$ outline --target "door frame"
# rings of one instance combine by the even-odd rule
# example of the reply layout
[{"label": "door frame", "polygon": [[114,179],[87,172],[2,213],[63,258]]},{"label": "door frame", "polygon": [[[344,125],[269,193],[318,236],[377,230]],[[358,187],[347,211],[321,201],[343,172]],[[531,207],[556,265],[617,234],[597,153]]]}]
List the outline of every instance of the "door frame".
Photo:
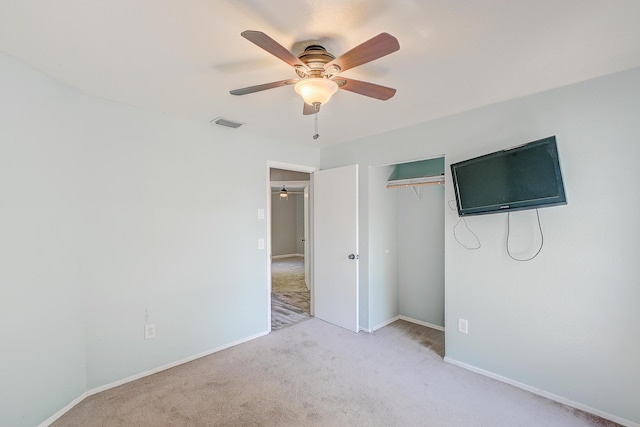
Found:
[{"label": "door frame", "polygon": [[313,317],[314,311],[314,296],[313,249],[313,172],[319,170],[319,167],[267,160],[266,165],[266,203],[265,214],[266,228],[265,251],[265,256],[267,280],[267,293],[266,297],[267,309],[267,331],[271,333],[271,295],[272,287],[271,264],[272,259],[271,234],[271,218],[272,214],[271,207],[272,194],[270,169],[274,168],[306,173],[310,173],[309,194],[309,211],[307,214],[309,218],[309,248],[311,253],[306,258],[311,262],[309,282],[310,298],[310,313]]}]

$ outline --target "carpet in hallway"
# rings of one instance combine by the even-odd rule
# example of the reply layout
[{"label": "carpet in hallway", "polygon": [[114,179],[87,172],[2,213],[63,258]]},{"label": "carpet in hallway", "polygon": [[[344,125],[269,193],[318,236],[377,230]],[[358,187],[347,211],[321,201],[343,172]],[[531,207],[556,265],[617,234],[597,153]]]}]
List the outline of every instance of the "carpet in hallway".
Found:
[{"label": "carpet in hallway", "polygon": [[304,257],[289,257],[276,259],[272,260],[272,299],[271,303],[272,313],[272,319],[271,324],[272,330],[278,330],[296,323],[310,318],[310,294],[304,282]]}]

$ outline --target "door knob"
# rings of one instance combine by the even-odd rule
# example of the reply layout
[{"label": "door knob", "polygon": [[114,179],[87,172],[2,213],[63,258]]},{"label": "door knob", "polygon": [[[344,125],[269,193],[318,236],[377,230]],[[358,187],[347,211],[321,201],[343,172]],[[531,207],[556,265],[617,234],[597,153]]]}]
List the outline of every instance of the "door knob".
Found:
[{"label": "door knob", "polygon": [[347,257],[351,260],[352,260],[356,259],[356,255],[355,254],[351,254]]}]

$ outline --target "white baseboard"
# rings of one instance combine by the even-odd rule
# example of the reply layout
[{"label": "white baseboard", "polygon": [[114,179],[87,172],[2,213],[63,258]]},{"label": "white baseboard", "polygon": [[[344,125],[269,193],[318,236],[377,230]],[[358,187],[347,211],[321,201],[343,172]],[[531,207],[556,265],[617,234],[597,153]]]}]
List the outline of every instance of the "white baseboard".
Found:
[{"label": "white baseboard", "polygon": [[400,314],[399,319],[403,320],[420,325],[434,329],[445,332],[445,327],[437,325],[412,318],[405,316],[401,315]]},{"label": "white baseboard", "polygon": [[79,396],[73,400],[50,417],[38,425],[38,427],[44,427],[48,426],[54,422],[75,406],[85,399],[89,395],[86,391]]},{"label": "white baseboard", "polygon": [[277,259],[295,257],[304,257],[304,254],[295,253],[293,254],[275,255],[272,255],[271,259]]},{"label": "white baseboard", "polygon": [[442,331],[446,330],[444,327],[426,322],[422,321],[402,315],[398,315],[383,322],[369,329],[360,327],[360,331],[371,333],[396,321],[397,320],[402,320],[417,324],[423,326]]},{"label": "white baseboard", "polygon": [[371,332],[375,331],[396,321],[400,319],[400,316],[396,316],[383,322],[371,328]]},{"label": "white baseboard", "polygon": [[145,377],[192,361],[255,339],[267,335],[270,331],[266,331],[206,351],[153,369],[104,385],[92,389],[85,392],[46,420],[37,426],[39,427],[47,427],[87,397]]},{"label": "white baseboard", "polygon": [[516,387],[557,402],[592,414],[628,427],[640,427],[640,424],[603,411],[599,410],[569,399],[505,377],[495,373],[456,360],[445,356],[444,361],[476,373]]}]

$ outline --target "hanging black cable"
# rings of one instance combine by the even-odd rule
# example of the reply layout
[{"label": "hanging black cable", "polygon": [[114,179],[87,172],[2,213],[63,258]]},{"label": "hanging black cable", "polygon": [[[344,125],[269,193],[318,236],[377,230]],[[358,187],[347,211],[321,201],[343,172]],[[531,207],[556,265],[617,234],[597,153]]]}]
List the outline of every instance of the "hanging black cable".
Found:
[{"label": "hanging black cable", "polygon": [[531,260],[538,256],[541,251],[544,244],[544,237],[540,221],[539,212],[536,208],[537,219],[541,240],[540,246],[536,253],[531,257],[526,259],[522,259],[516,258],[510,253],[509,246],[510,224],[510,212],[507,213],[507,229],[506,246],[506,250],[509,257],[516,261],[526,262]]},{"label": "hanging black cable", "polygon": [[[478,237],[469,227],[464,217],[460,217],[460,218],[456,224],[453,228],[453,235],[456,242],[468,250],[476,250],[481,248],[481,243]],[[458,227],[463,222],[465,227],[475,238],[478,245],[471,247],[466,245],[459,239],[457,235],[457,231]],[[449,200],[448,205],[450,209],[455,211],[456,209],[452,204],[452,202],[455,203],[455,200]]]},{"label": "hanging black cable", "polygon": [[[453,231],[454,237],[455,240],[462,246],[466,249],[469,250],[476,250],[481,248],[481,244],[479,239],[477,235],[470,229],[464,217],[461,217],[454,227]],[[477,242],[477,245],[472,247],[466,245],[460,241],[457,235],[457,230],[458,226],[462,223],[463,223],[465,227],[475,238]]]}]

